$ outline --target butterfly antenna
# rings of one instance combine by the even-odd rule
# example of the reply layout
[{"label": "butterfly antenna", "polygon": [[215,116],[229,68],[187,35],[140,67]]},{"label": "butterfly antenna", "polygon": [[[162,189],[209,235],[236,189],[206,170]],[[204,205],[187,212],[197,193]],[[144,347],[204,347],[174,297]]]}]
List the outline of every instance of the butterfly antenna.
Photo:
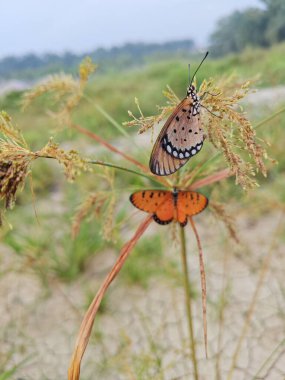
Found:
[{"label": "butterfly antenna", "polygon": [[207,57],[209,53],[208,51],[207,51],[204,57],[196,70],[193,76],[192,77],[190,84],[192,84],[194,78],[199,69]]},{"label": "butterfly antenna", "polygon": [[190,62],[188,65],[188,77],[189,87],[191,84],[190,70]]},{"label": "butterfly antenna", "polygon": [[200,104],[200,106],[207,110],[208,112],[214,116],[219,118],[222,119],[222,117],[218,115],[217,115],[211,111],[206,107],[204,105]]}]

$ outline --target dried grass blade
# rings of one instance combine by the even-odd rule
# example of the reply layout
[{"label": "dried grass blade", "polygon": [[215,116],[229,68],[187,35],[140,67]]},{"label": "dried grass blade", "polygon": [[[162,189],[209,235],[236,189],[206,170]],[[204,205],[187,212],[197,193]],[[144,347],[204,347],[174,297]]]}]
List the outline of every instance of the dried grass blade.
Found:
[{"label": "dried grass blade", "polygon": [[206,177],[193,183],[187,190],[194,190],[213,183],[218,182],[233,175],[233,173],[229,170],[231,169],[224,169],[220,171]]},{"label": "dried grass blade", "polygon": [[109,273],[102,284],[85,315],[80,328],[78,336],[76,342],[74,351],[72,357],[70,367],[68,371],[68,380],[79,380],[80,376],[80,367],[83,356],[87,346],[94,322],[95,317],[104,295],[108,288],[111,283],[118,274],[133,248],[149,225],[152,220],[152,216],[148,216],[140,225],[137,230],[133,237],[124,245],[117,260]]},{"label": "dried grass blade", "polygon": [[149,171],[147,167],[143,165],[139,162],[133,158],[129,156],[112,145],[110,144],[101,137],[93,132],[90,131],[78,125],[73,124],[72,127],[82,133],[95,140],[99,143],[104,146],[111,151],[122,156],[122,157],[136,165],[137,167],[141,168],[144,172],[148,172]]},{"label": "dried grass blade", "polygon": [[202,298],[203,323],[204,337],[204,342],[206,358],[208,358],[207,339],[207,299],[206,280],[205,269],[204,265],[203,254],[200,238],[198,232],[194,223],[193,219],[190,216],[190,222],[191,226],[196,238],[199,253],[200,275],[201,280]]}]

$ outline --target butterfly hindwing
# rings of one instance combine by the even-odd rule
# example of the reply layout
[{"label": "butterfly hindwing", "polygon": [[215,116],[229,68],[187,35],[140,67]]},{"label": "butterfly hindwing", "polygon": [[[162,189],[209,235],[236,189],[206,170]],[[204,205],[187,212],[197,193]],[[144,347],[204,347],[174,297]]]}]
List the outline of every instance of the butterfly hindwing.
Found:
[{"label": "butterfly hindwing", "polygon": [[187,162],[186,158],[185,160],[176,159],[168,154],[166,150],[165,150],[159,146],[157,146],[156,152],[152,154],[152,158],[150,162],[150,168],[152,172],[153,173],[162,176],[169,175],[175,172]]},{"label": "butterfly hindwing", "polygon": [[156,222],[163,225],[168,224],[174,219],[174,204],[173,195],[170,191],[170,196],[160,205],[153,217]]},{"label": "butterfly hindwing", "polygon": [[[201,124],[199,110],[199,104],[195,93],[184,99],[180,103],[169,117],[161,131],[157,139],[151,154],[150,163],[150,169],[154,174],[163,176],[171,174],[175,172],[186,163],[189,159],[200,151],[203,144],[204,136]],[[195,103],[192,96],[196,97]]]}]

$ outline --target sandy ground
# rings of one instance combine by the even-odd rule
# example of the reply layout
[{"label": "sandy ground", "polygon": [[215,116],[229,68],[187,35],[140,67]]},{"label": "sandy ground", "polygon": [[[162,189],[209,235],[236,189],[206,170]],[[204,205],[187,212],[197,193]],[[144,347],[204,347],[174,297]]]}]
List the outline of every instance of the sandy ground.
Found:
[{"label": "sandy ground", "polygon": [[[273,248],[274,252],[259,296],[251,323],[242,344],[234,379],[251,379],[264,362],[283,340],[282,344],[261,373],[262,377],[269,371],[268,379],[285,379],[285,357],[278,357],[284,350],[284,244],[274,238],[281,213],[276,213],[255,221],[240,217],[239,230],[244,246],[234,248],[226,237],[221,237],[221,228],[211,221],[206,222],[200,218],[198,225],[202,238],[207,271],[208,293],[209,360],[204,359],[197,249],[189,228],[187,232],[190,274],[197,293],[194,303],[195,333],[198,343],[198,353],[201,379],[214,379],[218,352],[218,337],[219,333],[218,312],[223,289],[227,305],[225,309],[220,348],[221,379],[225,379],[259,276],[263,260]],[[107,313],[100,315],[95,325],[96,333],[92,339],[85,358],[82,373],[82,379],[163,379],[167,380],[182,379],[192,379],[192,366],[187,357],[188,347],[188,337],[184,305],[184,292],[174,279],[153,279],[147,289],[122,286],[119,280],[115,282],[109,292]],[[25,358],[27,359],[14,378],[24,380],[65,379],[71,352],[86,304],[86,287],[96,290],[116,257],[116,252],[104,252],[94,258],[84,276],[71,285],[55,282],[50,285],[47,295],[34,273],[21,273],[17,256],[2,245],[2,274],[0,282],[0,306],[2,343],[1,354],[11,352],[10,363],[18,363]],[[173,256],[173,261],[180,265],[178,247],[173,247],[164,254]],[[138,376],[140,365],[146,366],[147,362],[150,370],[142,377]],[[156,356],[162,360],[160,364],[154,360]],[[164,228],[154,226],[155,232]]]}]

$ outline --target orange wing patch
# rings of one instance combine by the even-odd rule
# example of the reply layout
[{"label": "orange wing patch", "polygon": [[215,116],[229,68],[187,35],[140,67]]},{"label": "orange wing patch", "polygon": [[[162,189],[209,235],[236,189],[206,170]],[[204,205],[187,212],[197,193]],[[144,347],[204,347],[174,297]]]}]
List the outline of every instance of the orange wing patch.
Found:
[{"label": "orange wing patch", "polygon": [[187,218],[190,216],[196,215],[205,209],[208,203],[208,199],[203,195],[199,193],[191,191],[181,191],[175,192],[155,190],[147,190],[134,193],[130,196],[130,200],[134,206],[141,210],[152,214],[155,221],[160,224],[168,224],[173,220],[179,222],[181,226],[185,226],[187,223]]},{"label": "orange wing patch", "polygon": [[208,203],[208,199],[202,194],[197,192],[191,191],[181,191],[178,193],[177,206],[177,215],[178,215],[177,219],[180,223],[181,224],[186,223],[183,225],[186,225],[188,216],[193,216],[201,212],[207,207]]},{"label": "orange wing patch", "polygon": [[130,198],[131,203],[136,207],[141,210],[152,214],[155,221],[160,224],[167,224],[171,222],[173,218],[174,210],[174,205],[172,197],[172,193],[168,191],[152,190],[146,190],[144,191],[139,191],[131,195]]}]

